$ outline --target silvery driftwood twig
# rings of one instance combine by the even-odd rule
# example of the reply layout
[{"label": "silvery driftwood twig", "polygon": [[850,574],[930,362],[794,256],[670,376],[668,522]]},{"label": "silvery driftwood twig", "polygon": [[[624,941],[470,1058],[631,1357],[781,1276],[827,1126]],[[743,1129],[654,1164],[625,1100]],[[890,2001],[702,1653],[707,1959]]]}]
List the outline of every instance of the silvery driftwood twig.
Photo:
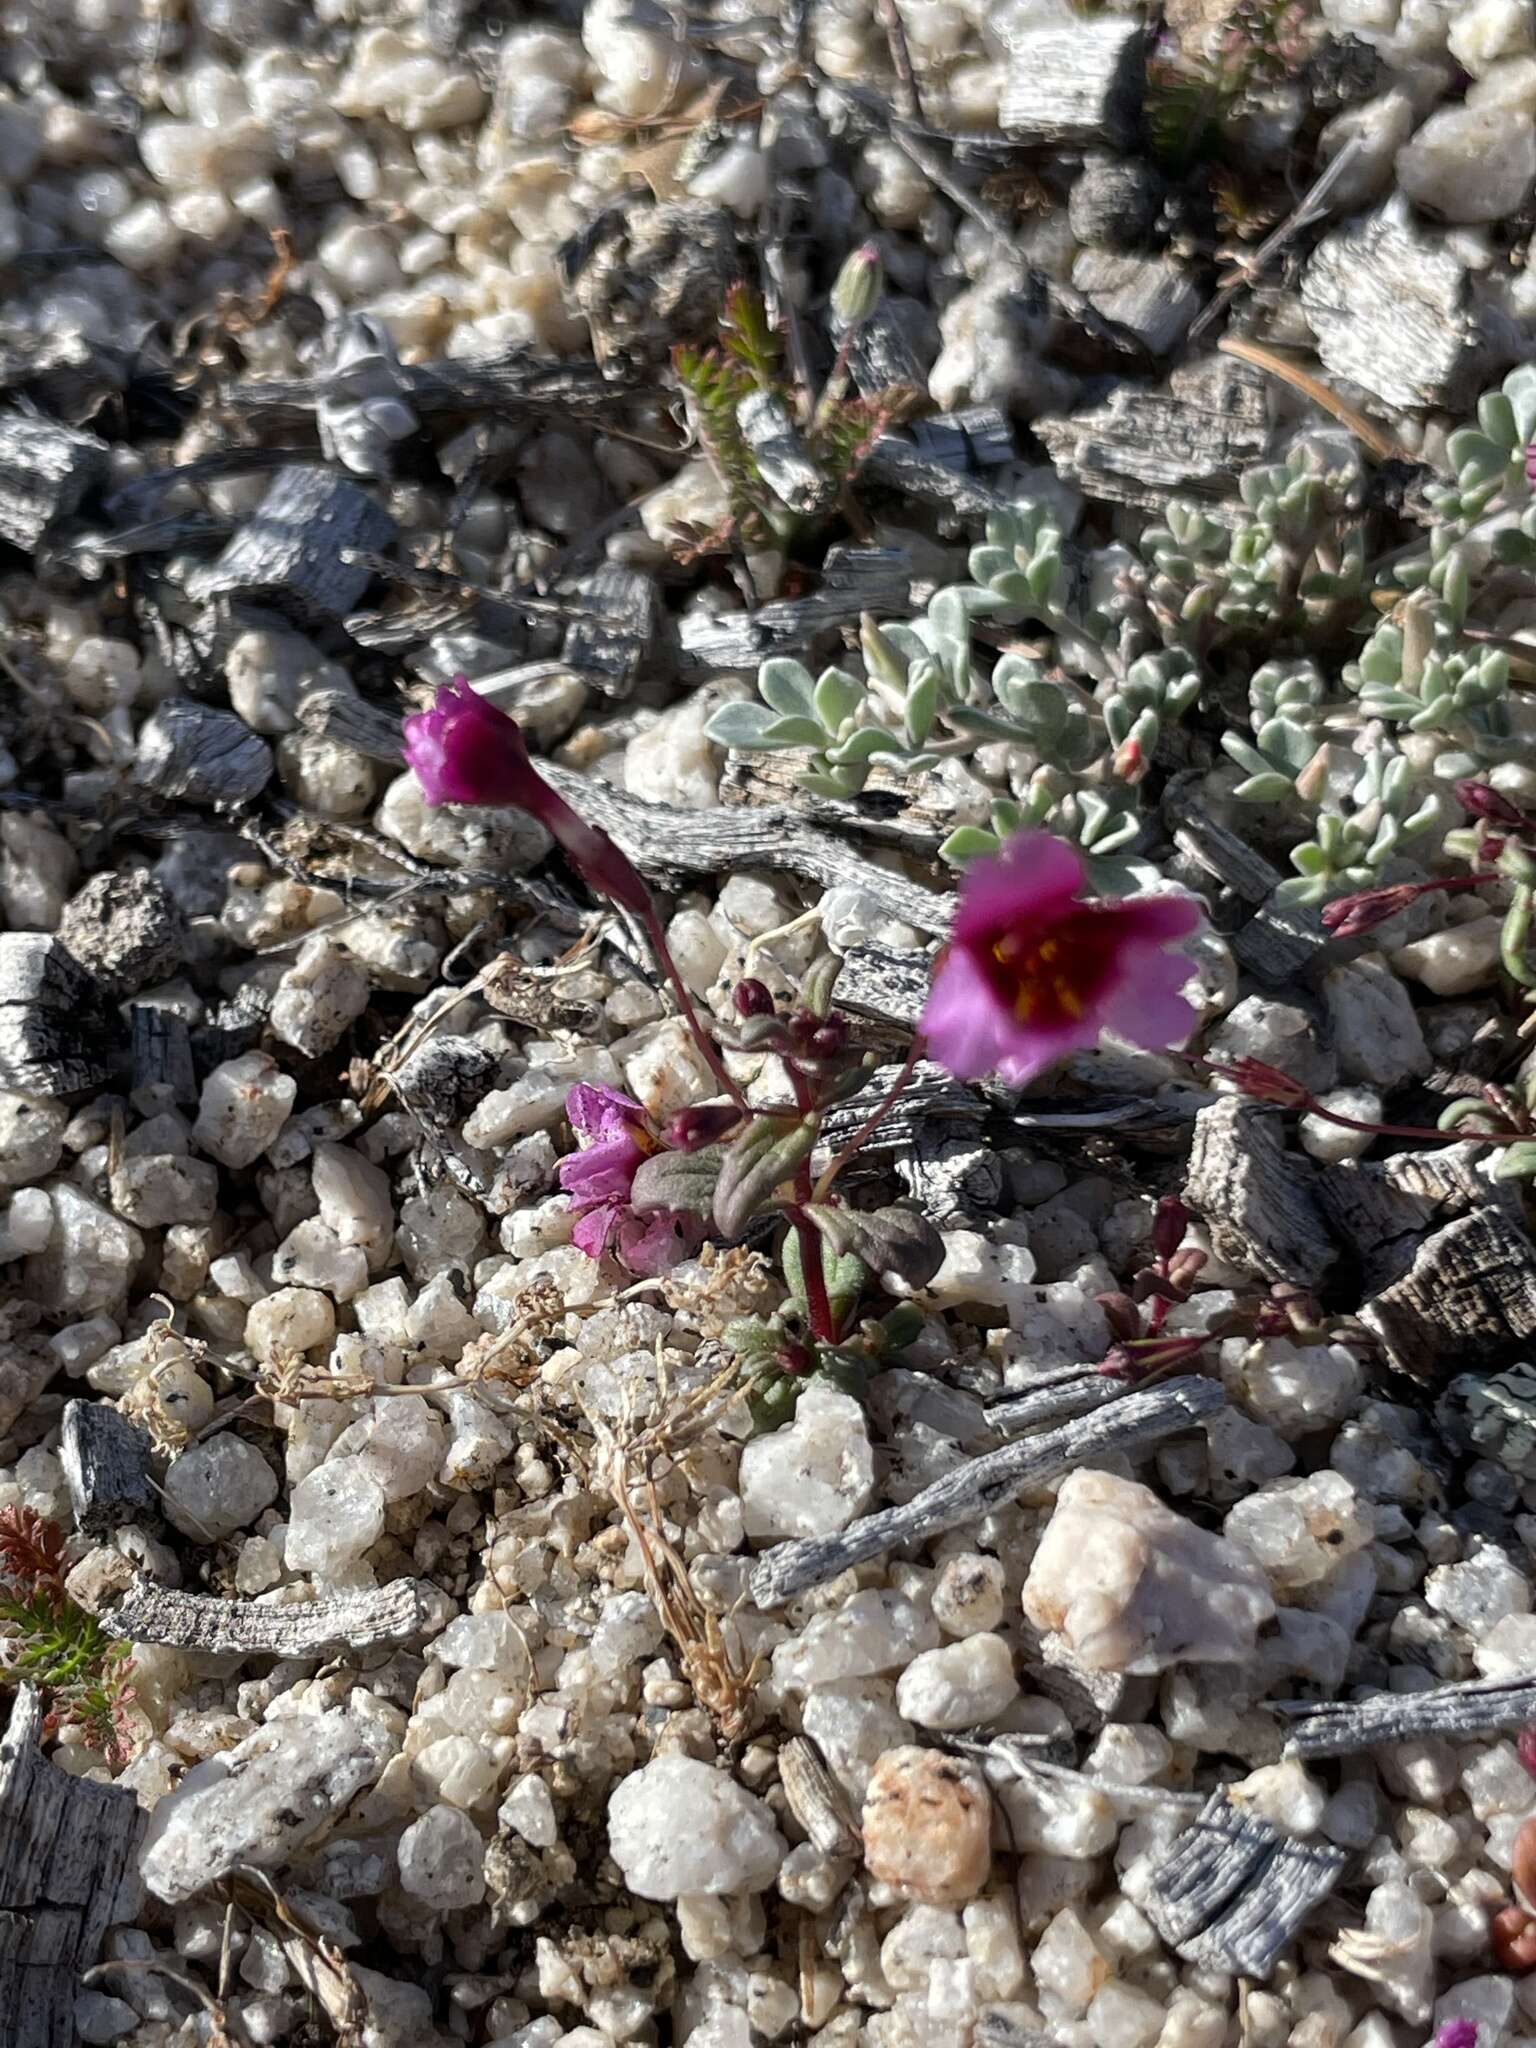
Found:
[{"label": "silvery driftwood twig", "polygon": [[1407,1271],[1366,1301],[1359,1319],[1380,1339],[1393,1365],[1418,1384],[1437,1391],[1471,1356],[1487,1371],[1522,1358],[1536,1334],[1536,1246],[1517,1219],[1489,1203],[1449,1223],[1422,1242]]},{"label": "silvery driftwood twig", "polygon": [[1258,1815],[1242,1811],[1219,1791],[1154,1870],[1143,1909],[1160,1935],[1182,1956],[1198,1965],[1261,1980],[1267,1977],[1305,1919],[1335,1886],[1349,1857],[1343,1849],[1290,1839]]},{"label": "silvery driftwood twig", "polygon": [[164,1644],[205,1654],[307,1658],[339,1650],[356,1653],[400,1644],[423,1632],[431,1616],[434,1601],[419,1581],[404,1578],[377,1589],[346,1591],[304,1604],[277,1605],[227,1600],[184,1592],[141,1579],[99,1620],[105,1632],[119,1640]]},{"label": "silvery driftwood twig", "polygon": [[20,408],[8,407],[0,415],[0,540],[25,550],[35,549],[50,526],[74,510],[107,473],[110,457],[108,445],[96,436]]},{"label": "silvery driftwood twig", "polygon": [[757,1607],[768,1610],[872,1557],[974,1520],[1024,1490],[1090,1460],[1150,1443],[1202,1420],[1224,1405],[1224,1393],[1213,1380],[1185,1377],[1123,1396],[1106,1410],[980,1456],[931,1485],[908,1502],[862,1518],[837,1535],[781,1544],[759,1557],[750,1580],[751,1596]]},{"label": "silvery driftwood twig", "polygon": [[102,1083],[114,1074],[127,1047],[119,1045],[120,1024],[95,980],[51,934],[18,931],[0,934],[0,1086],[39,1095],[67,1095]]},{"label": "silvery driftwood twig", "polygon": [[105,1932],[116,1921],[132,1915],[136,1876],[133,1862],[144,1819],[132,1791],[70,1775],[46,1759],[40,1746],[45,1717],[44,1698],[34,1686],[18,1687],[0,1752],[0,2038],[8,2048],[76,2048],[75,2007],[82,1974],[97,1962]]},{"label": "silvery driftwood twig", "polygon": [[1304,1759],[1357,1753],[1383,1744],[1435,1736],[1456,1742],[1536,1720],[1536,1678],[1496,1678],[1449,1684],[1414,1693],[1387,1693],[1352,1701],[1269,1701],[1266,1705],[1293,1723],[1286,1742],[1286,1755]]}]

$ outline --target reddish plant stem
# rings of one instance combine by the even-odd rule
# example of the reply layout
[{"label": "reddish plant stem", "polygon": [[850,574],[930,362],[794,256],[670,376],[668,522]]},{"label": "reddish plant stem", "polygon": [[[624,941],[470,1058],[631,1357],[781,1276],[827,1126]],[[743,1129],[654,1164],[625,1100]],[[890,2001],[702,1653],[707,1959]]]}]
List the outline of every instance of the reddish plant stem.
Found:
[{"label": "reddish plant stem", "polygon": [[798,1201],[785,1207],[799,1242],[808,1316],[812,1335],[822,1342],[835,1343],[838,1333],[832,1312],[823,1263],[821,1234]]},{"label": "reddish plant stem", "polygon": [[923,1036],[919,1032],[914,1038],[906,1059],[886,1095],[830,1162],[815,1185],[814,1200],[825,1200],[841,1170],[871,1137],[888,1114],[908,1084],[924,1050]]},{"label": "reddish plant stem", "polygon": [[707,1065],[724,1090],[746,1117],[753,1114],[742,1091],[726,1070],[718,1050],[700,1020],[690,994],[671,955],[662,922],[653,902],[648,900],[638,915],[651,946],[668,981],[679,1009]]}]

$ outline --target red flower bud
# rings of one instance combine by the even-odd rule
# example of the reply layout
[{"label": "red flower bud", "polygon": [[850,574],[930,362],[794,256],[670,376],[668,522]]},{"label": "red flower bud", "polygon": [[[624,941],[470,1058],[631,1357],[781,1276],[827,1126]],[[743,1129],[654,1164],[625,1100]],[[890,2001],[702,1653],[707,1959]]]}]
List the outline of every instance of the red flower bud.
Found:
[{"label": "red flower bud", "polygon": [[733,1004],[738,1016],[753,1017],[773,1014],[775,1007],[774,997],[765,983],[758,979],[749,977],[738,983],[732,993]]},{"label": "red flower bud", "polygon": [[518,724],[475,693],[462,675],[440,689],[433,709],[404,720],[404,753],[429,804],[455,803],[517,807],[540,820],[593,891],[639,916],[648,917],[652,908],[648,889],[630,860],[607,835],[584,821],[533,767]]},{"label": "red flower bud", "polygon": [[741,1111],[732,1103],[706,1103],[685,1108],[676,1113],[669,1125],[666,1134],[666,1143],[671,1149],[689,1152],[699,1150],[720,1140],[742,1120]]},{"label": "red flower bud", "polygon": [[1178,1196],[1166,1195],[1158,1201],[1153,1227],[1153,1245],[1155,1256],[1165,1262],[1171,1260],[1181,1245],[1189,1220],[1189,1212]]},{"label": "red flower bud", "polygon": [[1454,784],[1455,795],[1464,808],[1481,820],[1510,829],[1518,829],[1532,823],[1527,813],[1490,785],[1473,779],[1464,779]]}]

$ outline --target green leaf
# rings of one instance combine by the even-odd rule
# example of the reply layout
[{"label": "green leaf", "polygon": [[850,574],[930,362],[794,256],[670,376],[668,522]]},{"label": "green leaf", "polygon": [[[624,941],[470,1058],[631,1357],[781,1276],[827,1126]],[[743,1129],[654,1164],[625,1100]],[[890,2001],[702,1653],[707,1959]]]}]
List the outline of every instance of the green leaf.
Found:
[{"label": "green leaf", "polygon": [[734,1238],[815,1147],[819,1121],[813,1116],[800,1119],[759,1117],[726,1149],[715,1188],[712,1207],[715,1226],[726,1238]]},{"label": "green leaf", "polygon": [[968,558],[969,574],[980,584],[991,584],[1000,576],[1013,572],[1016,566],[1013,550],[991,545],[983,545],[972,549]]},{"label": "green leaf", "polygon": [[724,1147],[715,1144],[692,1152],[662,1150],[644,1159],[636,1169],[631,1186],[630,1206],[642,1216],[657,1210],[685,1210],[704,1217],[711,1213],[713,1197],[724,1157]]},{"label": "green leaf", "polygon": [[1536,1142],[1516,1142],[1500,1149],[1492,1170],[1494,1180],[1511,1180],[1536,1176]]},{"label": "green leaf", "polygon": [[822,727],[815,719],[797,716],[781,716],[776,718],[765,728],[760,745],[770,748],[819,747],[825,743],[826,735]]},{"label": "green leaf", "polygon": [[814,714],[828,734],[836,734],[844,721],[857,712],[865,697],[865,686],[853,676],[835,667],[828,667],[816,681],[814,693]]},{"label": "green leaf", "polygon": [[885,1283],[895,1280],[914,1292],[928,1284],[942,1265],[945,1254],[944,1241],[935,1226],[915,1210],[897,1204],[866,1212],[818,1204],[806,1212],[836,1252],[853,1254]]},{"label": "green leaf", "polygon": [[968,825],[957,828],[943,841],[938,850],[939,857],[950,865],[960,866],[974,859],[997,853],[999,836],[980,827]]},{"label": "green leaf", "polygon": [[1479,401],[1477,409],[1478,422],[1482,432],[1508,456],[1522,444],[1522,437],[1514,409],[1508,397],[1502,390],[1485,392]]},{"label": "green leaf", "polygon": [[1233,796],[1246,802],[1279,803],[1292,794],[1293,786],[1280,772],[1267,771],[1250,777],[1233,789]]},{"label": "green leaf", "polygon": [[[854,1254],[838,1254],[829,1248],[823,1251],[823,1272],[834,1323],[840,1329],[867,1284],[868,1274],[862,1262]],[[781,1252],[781,1266],[786,1284],[794,1298],[804,1308],[807,1300],[798,1232],[792,1226],[787,1230]]]},{"label": "green leaf", "polygon": [[913,681],[908,691],[905,709],[905,725],[908,744],[914,747],[922,747],[930,734],[939,705],[942,677],[938,664],[929,663],[916,666]]},{"label": "green leaf", "polygon": [[824,1019],[830,1011],[835,985],[843,965],[842,956],[827,950],[815,957],[802,978],[800,993],[801,1003],[813,1016]]},{"label": "green leaf", "polygon": [[1511,408],[1515,426],[1514,448],[1519,449],[1536,437],[1536,364],[1521,364],[1505,378],[1501,392]]},{"label": "green leaf", "polygon": [[722,705],[712,713],[705,726],[705,736],[717,744],[744,750],[770,748],[776,743],[764,737],[768,729],[777,722],[775,713],[765,705],[748,701],[733,701]]},{"label": "green leaf", "polygon": [[777,656],[761,663],[758,676],[758,692],[765,703],[786,716],[815,717],[815,686],[809,671],[799,661]]},{"label": "green leaf", "polygon": [[867,726],[858,728],[835,746],[827,750],[829,760],[837,764],[867,763],[880,754],[893,754],[902,752],[901,743],[897,736],[880,727]]}]

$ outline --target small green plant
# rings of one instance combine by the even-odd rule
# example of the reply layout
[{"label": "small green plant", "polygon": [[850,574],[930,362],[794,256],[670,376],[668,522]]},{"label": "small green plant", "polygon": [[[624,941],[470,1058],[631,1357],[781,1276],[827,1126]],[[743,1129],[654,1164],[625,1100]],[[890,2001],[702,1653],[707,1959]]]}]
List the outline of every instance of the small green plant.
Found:
[{"label": "small green plant", "polygon": [[843,347],[819,400],[797,390],[785,364],[782,340],[768,318],[762,297],[742,283],[729,290],[715,347],[678,346],[672,363],[694,432],[729,492],[733,529],[749,546],[794,545],[827,524],[877,438],[917,403],[917,394],[897,387],[873,399],[846,396],[847,345],[878,302],[881,288],[878,262],[861,250],[851,257],[838,286],[854,271],[853,287],[833,299],[846,313]]},{"label": "small green plant", "polygon": [[124,1719],[131,1700],[128,1646],[107,1636],[96,1619],[71,1599],[64,1586],[67,1568],[62,1530],[34,1509],[24,1506],[0,1508],[0,1629],[4,1629],[0,1674],[12,1682],[29,1681],[45,1691],[53,1724],[76,1727],[114,1763],[127,1762],[131,1746]]}]

